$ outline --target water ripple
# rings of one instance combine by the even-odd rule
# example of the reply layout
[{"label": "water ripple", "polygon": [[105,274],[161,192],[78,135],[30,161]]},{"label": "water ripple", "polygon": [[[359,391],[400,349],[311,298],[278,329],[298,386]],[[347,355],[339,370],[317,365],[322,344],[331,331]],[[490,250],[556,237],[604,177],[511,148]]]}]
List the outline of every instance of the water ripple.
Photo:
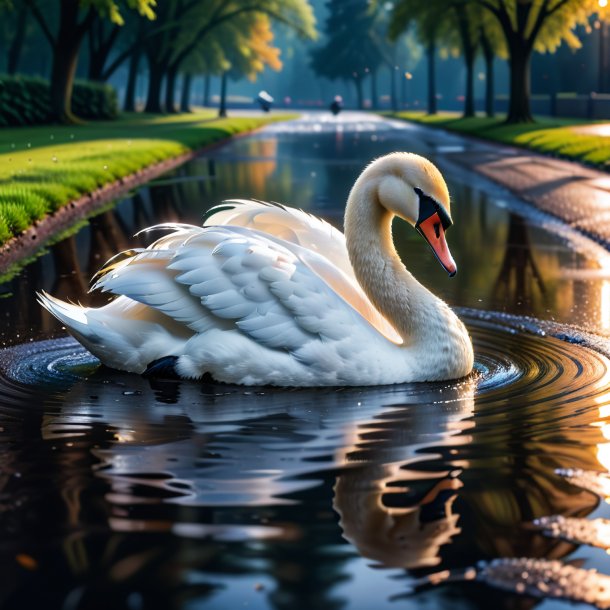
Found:
[{"label": "water ripple", "polygon": [[[85,498],[103,499],[105,527],[118,534],[133,532],[193,539],[282,541],[299,539],[303,528],[336,527],[359,555],[385,568],[429,569],[444,565],[476,565],[481,558],[497,557],[476,579],[518,592],[590,601],[578,583],[607,585],[603,577],[567,569],[576,589],[561,589],[565,568],[544,561],[563,556],[570,547],[568,534],[546,539],[523,525],[550,514],[585,520],[607,491],[605,470],[610,464],[607,424],[610,389],[610,363],[604,341],[572,327],[474,310],[459,310],[474,339],[477,370],[468,378],[452,382],[364,388],[279,389],[151,380],[106,369],[72,339],[36,342],[0,351],[0,480],[7,482],[0,490],[0,517],[13,525],[5,531],[5,545],[19,544],[37,531],[23,515],[35,515],[44,524],[47,504],[59,495],[66,506],[66,531],[90,528]],[[551,570],[549,577],[535,582],[512,574],[526,563],[510,563],[509,557],[525,557],[532,574]]]}]

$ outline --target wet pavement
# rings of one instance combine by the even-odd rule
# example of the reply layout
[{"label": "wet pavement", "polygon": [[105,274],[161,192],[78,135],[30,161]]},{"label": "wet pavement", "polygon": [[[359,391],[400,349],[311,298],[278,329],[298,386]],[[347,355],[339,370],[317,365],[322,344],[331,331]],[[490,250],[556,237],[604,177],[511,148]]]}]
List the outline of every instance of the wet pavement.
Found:
[{"label": "wet pavement", "polygon": [[[558,159],[502,144],[491,144],[475,138],[470,138],[443,131],[441,136],[446,140],[447,156],[464,167],[486,176],[521,199],[558,218],[610,249],[610,174],[573,162]],[[574,130],[605,137],[610,131],[610,125],[598,125]],[[421,126],[424,130],[432,129]]]},{"label": "wet pavement", "polygon": [[[448,138],[442,132],[346,112],[337,119],[318,113],[241,138],[153,182],[100,215],[0,287],[3,349],[0,363],[0,607],[39,607],[68,609],[113,608],[351,610],[437,608],[519,610],[605,607],[608,601],[610,493],[610,254],[602,247],[460,164],[460,156],[480,153],[479,143]],[[365,163],[397,148],[429,156],[445,174],[452,195],[455,224],[447,234],[460,271],[449,280],[416,232],[400,223],[394,227],[398,251],[415,275],[459,311],[474,338],[477,373],[464,382],[371,388],[271,389],[146,379],[105,369],[33,301],[38,289],[85,303],[100,296],[86,294],[89,276],[117,250],[146,244],[134,232],[161,220],[199,223],[206,209],[229,197],[251,197],[293,204],[340,225],[347,192]]]}]

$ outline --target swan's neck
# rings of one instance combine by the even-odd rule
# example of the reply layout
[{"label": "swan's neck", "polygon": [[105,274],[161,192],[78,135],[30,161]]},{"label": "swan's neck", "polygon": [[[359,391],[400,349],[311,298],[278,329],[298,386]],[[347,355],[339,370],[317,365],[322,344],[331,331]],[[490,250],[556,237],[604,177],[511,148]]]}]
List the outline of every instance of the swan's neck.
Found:
[{"label": "swan's neck", "polygon": [[348,252],[355,274],[361,286],[375,307],[394,327],[402,337],[405,346],[429,340],[428,329],[438,325],[430,324],[431,316],[435,320],[443,316],[446,306],[415,279],[402,263],[394,246],[391,232],[393,215],[379,203],[375,185],[357,182],[349,197],[345,217],[345,233]]}]

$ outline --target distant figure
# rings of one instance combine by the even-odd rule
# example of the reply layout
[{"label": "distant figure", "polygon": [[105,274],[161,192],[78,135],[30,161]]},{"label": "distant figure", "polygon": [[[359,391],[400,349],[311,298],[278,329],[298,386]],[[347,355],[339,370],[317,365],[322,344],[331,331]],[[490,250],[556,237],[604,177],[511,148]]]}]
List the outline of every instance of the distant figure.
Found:
[{"label": "distant figure", "polygon": [[260,104],[261,108],[264,112],[269,112],[271,108],[274,101],[273,97],[269,95],[266,91],[262,90],[264,91],[260,91],[256,99],[256,101]]},{"label": "distant figure", "polygon": [[343,100],[341,96],[340,95],[336,95],[330,105],[330,109],[333,115],[335,115],[335,116],[339,114],[343,107]]}]

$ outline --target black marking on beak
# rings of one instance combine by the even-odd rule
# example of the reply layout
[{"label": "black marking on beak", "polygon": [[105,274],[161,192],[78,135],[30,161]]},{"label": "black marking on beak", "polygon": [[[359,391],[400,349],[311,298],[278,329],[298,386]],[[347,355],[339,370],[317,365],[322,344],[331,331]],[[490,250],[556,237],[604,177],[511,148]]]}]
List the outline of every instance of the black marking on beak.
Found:
[{"label": "black marking on beak", "polygon": [[[416,223],[416,228],[423,222],[435,213],[439,214],[438,215],[444,230],[446,231],[453,223],[451,218],[445,207],[433,198],[427,195],[419,188],[414,188],[415,191],[419,198],[420,203],[419,210],[419,216]],[[439,234],[436,228],[437,238]]]}]

